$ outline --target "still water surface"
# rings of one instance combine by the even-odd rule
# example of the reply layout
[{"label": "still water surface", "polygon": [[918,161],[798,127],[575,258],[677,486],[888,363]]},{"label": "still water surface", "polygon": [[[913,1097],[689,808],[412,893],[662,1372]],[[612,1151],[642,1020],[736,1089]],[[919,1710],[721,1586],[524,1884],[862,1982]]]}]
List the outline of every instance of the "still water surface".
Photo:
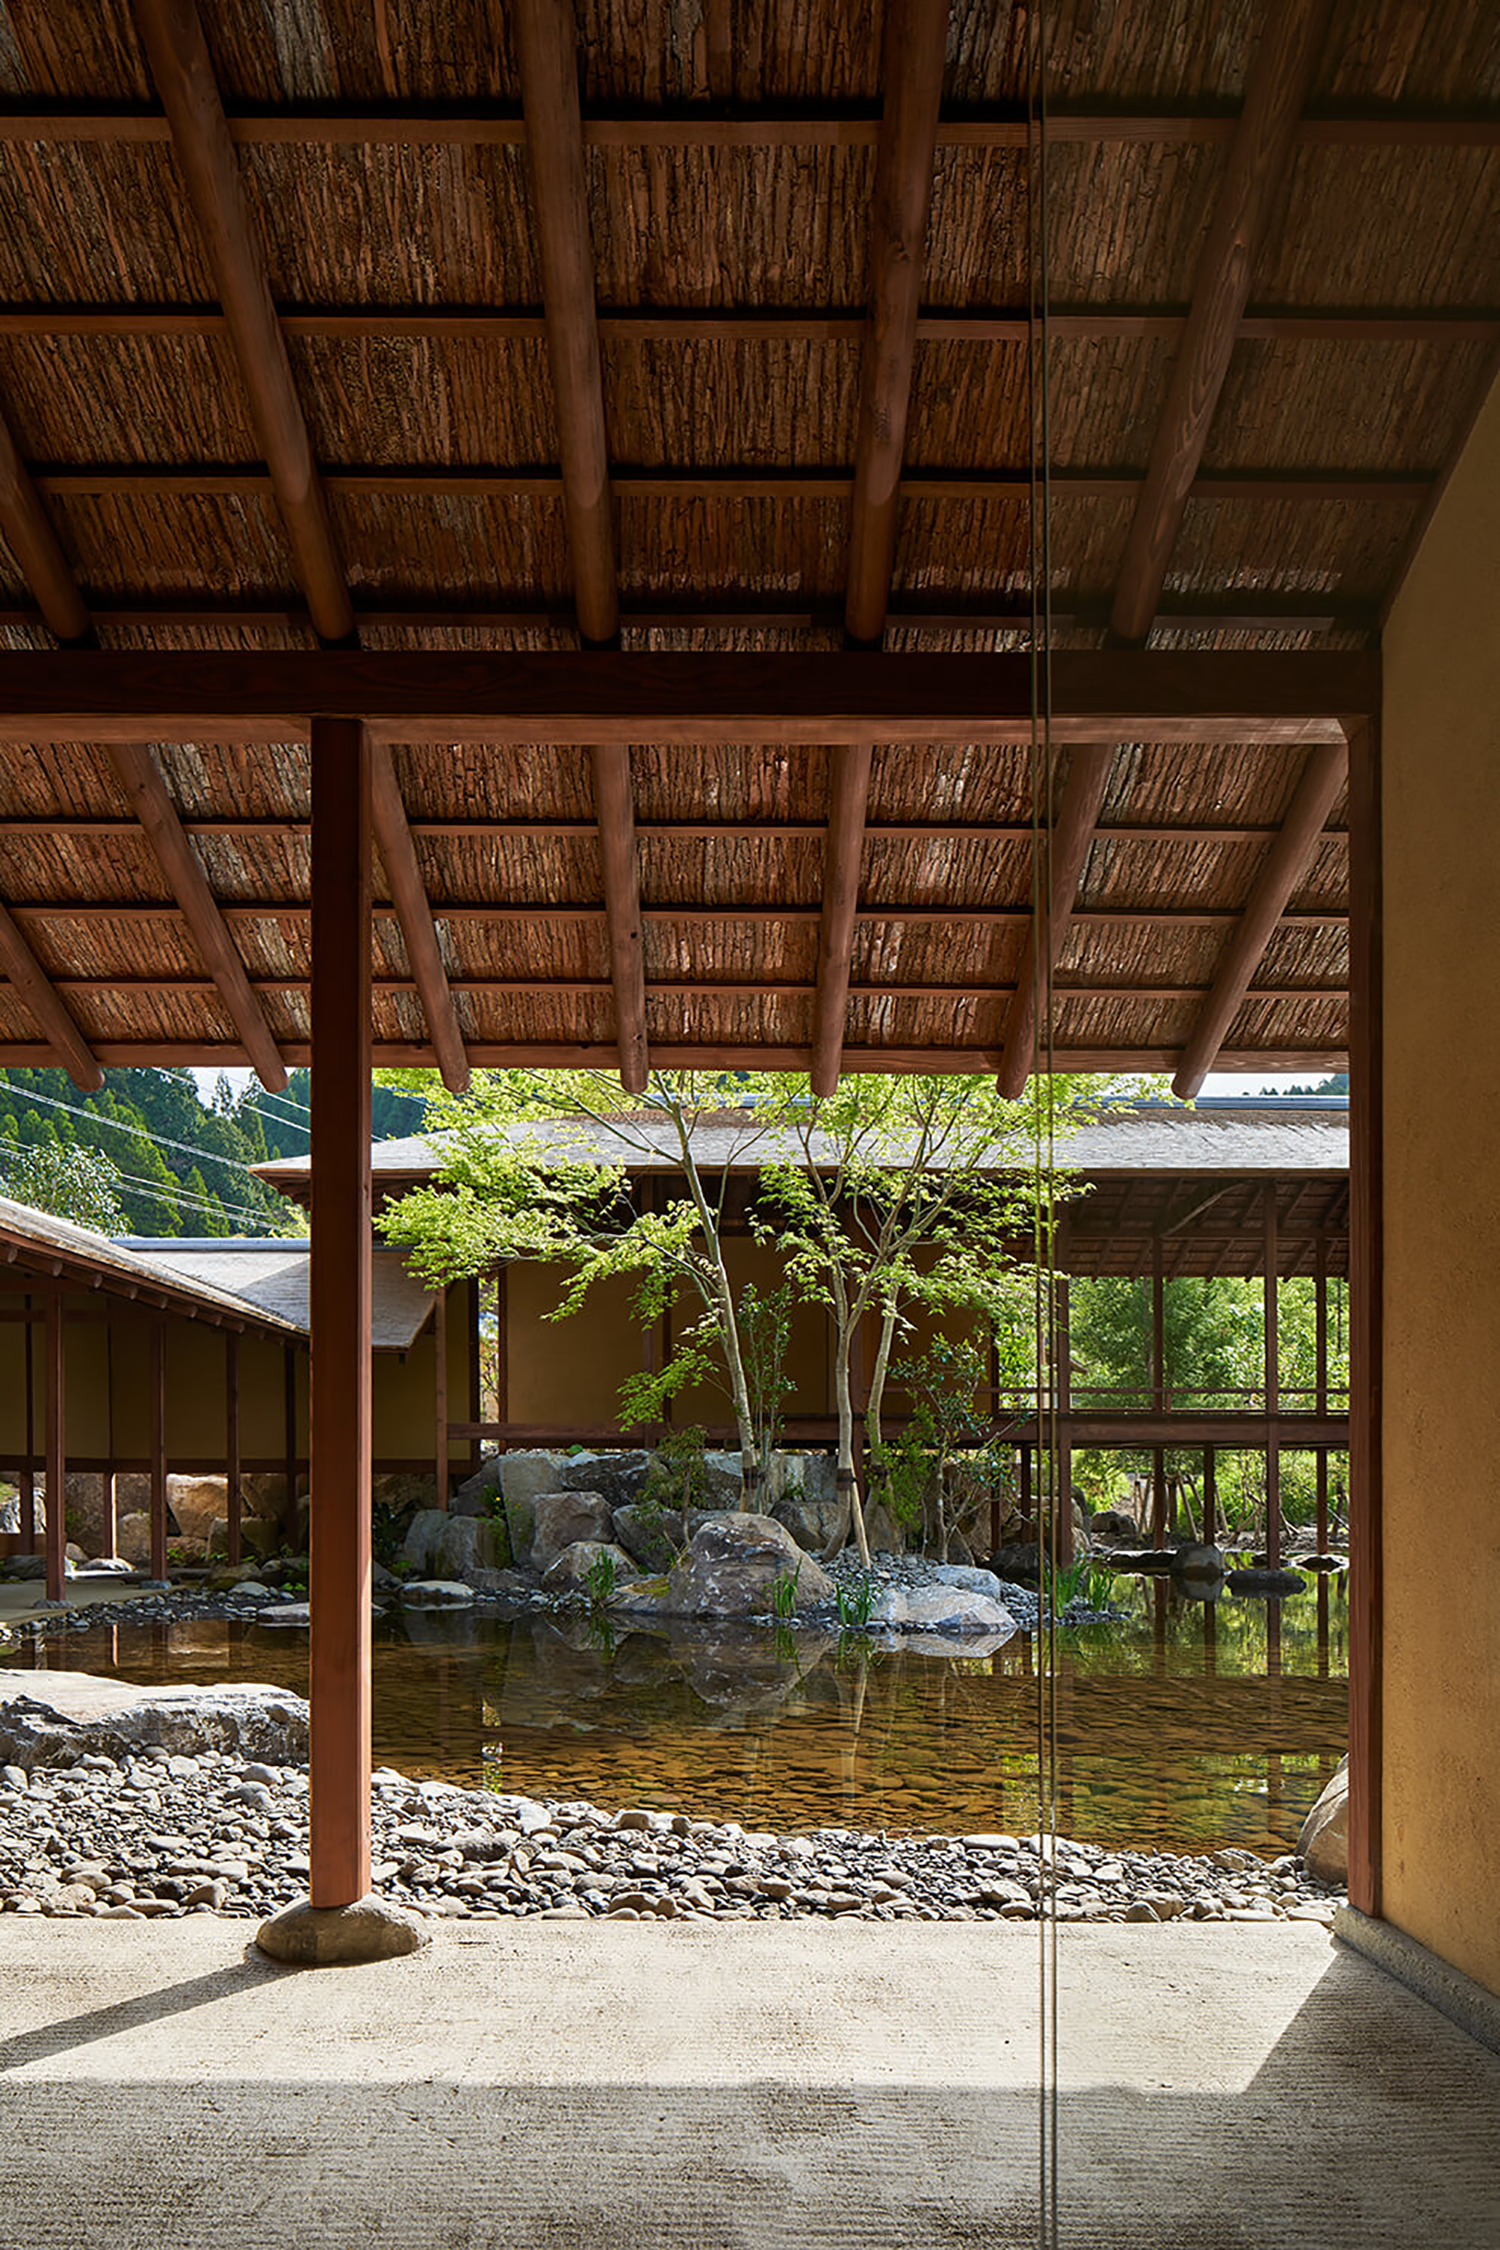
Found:
[{"label": "still water surface", "polygon": [[[990,1656],[926,1655],[834,1635],[619,1631],[580,1619],[506,1622],[464,1612],[376,1621],[374,1649],[375,1760],[415,1774],[615,1805],[638,1802],[780,1830],[826,1825],[897,1830],[1034,1829],[1037,1825],[1038,1644],[1021,1634]],[[1060,1829],[1086,1841],[1184,1851],[1231,1844],[1284,1851],[1346,1746],[1346,1612],[1342,1590],[1325,1584],[1287,1603],[1182,1601],[1167,1583],[1117,1580],[1115,1598],[1132,1609],[1130,1623],[1058,1634],[1056,1692]],[[11,1655],[145,1682],[263,1680],[306,1692],[306,1635],[219,1621],[102,1629]]]}]

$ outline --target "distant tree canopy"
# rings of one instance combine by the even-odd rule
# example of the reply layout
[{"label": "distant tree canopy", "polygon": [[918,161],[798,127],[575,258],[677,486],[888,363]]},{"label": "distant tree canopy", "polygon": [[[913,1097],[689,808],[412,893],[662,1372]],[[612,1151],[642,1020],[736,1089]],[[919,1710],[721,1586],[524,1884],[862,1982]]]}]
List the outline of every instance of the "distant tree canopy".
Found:
[{"label": "distant tree canopy", "polygon": [[[248,1167],[307,1149],[306,1127],[295,1114],[282,1119],[259,1089],[238,1096],[223,1077],[207,1102],[187,1069],[110,1070],[99,1093],[82,1093],[61,1069],[0,1071],[0,1193],[106,1232],[178,1237],[297,1233],[306,1223],[286,1200],[252,1176]],[[301,1087],[274,1099],[306,1114],[306,1072]],[[68,1163],[80,1151],[99,1162]]]}]

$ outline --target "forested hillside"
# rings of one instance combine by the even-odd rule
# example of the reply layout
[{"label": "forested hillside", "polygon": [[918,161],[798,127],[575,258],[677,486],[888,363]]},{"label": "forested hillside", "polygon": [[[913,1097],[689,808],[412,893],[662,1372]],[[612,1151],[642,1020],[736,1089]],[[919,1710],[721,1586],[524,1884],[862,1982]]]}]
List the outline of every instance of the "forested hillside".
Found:
[{"label": "forested hillside", "polygon": [[[207,1100],[186,1069],[125,1069],[106,1072],[104,1087],[96,1094],[81,1093],[62,1070],[0,1071],[0,1193],[117,1235],[212,1236],[301,1232],[306,1217],[252,1176],[251,1167],[275,1158],[307,1153],[309,1073],[297,1070],[285,1092],[271,1095],[256,1084],[239,1095],[222,1077]],[[420,1130],[424,1104],[412,1097],[378,1087],[373,1094],[376,1139]]]}]

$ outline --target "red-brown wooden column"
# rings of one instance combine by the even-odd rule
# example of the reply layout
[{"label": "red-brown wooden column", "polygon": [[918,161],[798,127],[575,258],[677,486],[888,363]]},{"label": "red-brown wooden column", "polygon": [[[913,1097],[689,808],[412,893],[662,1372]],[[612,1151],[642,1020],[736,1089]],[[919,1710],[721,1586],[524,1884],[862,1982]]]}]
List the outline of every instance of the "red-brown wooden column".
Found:
[{"label": "red-brown wooden column", "polygon": [[63,1597],[66,1532],[66,1439],[64,1327],[61,1291],[55,1289],[46,1297],[46,1389],[44,1421],[46,1500],[45,1546],[46,1588],[48,1600],[60,1601]]},{"label": "red-brown wooden column", "polygon": [[[1319,1417],[1326,1417],[1328,1410],[1328,1280],[1327,1238],[1320,1233],[1316,1242],[1315,1306],[1316,1369],[1315,1410]],[[1328,1451],[1325,1445],[1316,1454],[1316,1541],[1319,1553],[1326,1551],[1328,1543]]]},{"label": "red-brown wooden column", "polygon": [[1278,1423],[1280,1408],[1279,1360],[1278,1229],[1277,1193],[1275,1183],[1267,1183],[1264,1193],[1264,1353],[1267,1426],[1266,1451],[1266,1567],[1275,1571],[1281,1565],[1280,1449]]},{"label": "red-brown wooden column", "polygon": [[1071,1343],[1070,1275],[1060,1274],[1057,1278],[1057,1437],[1056,1550],[1059,1566],[1066,1569],[1074,1561],[1074,1535],[1072,1518]]},{"label": "red-brown wooden column", "polygon": [[371,1363],[371,773],[366,731],[354,720],[314,720],[312,732],[312,948],[310,1538],[311,1900],[314,1907],[344,1906],[364,1896],[370,1888],[371,1640]]},{"label": "red-brown wooden column", "polygon": [[[1153,1411],[1158,1417],[1166,1415],[1167,1404],[1164,1254],[1162,1237],[1158,1231],[1153,1238],[1152,1305],[1152,1393]],[[1167,1493],[1164,1449],[1159,1446],[1152,1451],[1152,1546],[1159,1551],[1167,1545]]]},{"label": "red-brown wooden column", "polygon": [[441,1287],[435,1297],[433,1318],[434,1336],[434,1450],[436,1501],[437,1509],[447,1511],[449,1494],[448,1424],[449,1420],[448,1373],[447,1290]]},{"label": "red-brown wooden column", "polygon": [[1383,1183],[1382,909],[1379,724],[1373,721],[1350,740],[1350,1113],[1349,1444],[1349,1894],[1351,1905],[1373,1917],[1381,1913],[1383,1580],[1382,1523]]},{"label": "red-brown wooden column", "polygon": [[159,1580],[167,1576],[167,1491],[165,1345],[165,1322],[157,1319],[151,1329],[149,1384],[150,1394],[150,1462],[149,1532],[152,1577]]},{"label": "red-brown wooden column", "polygon": [[19,1480],[20,1530],[20,1553],[31,1557],[36,1551],[34,1457],[35,1439],[34,1309],[32,1296],[28,1291],[23,1299],[26,1316],[24,1327],[25,1439],[25,1464]]},{"label": "red-brown wooden column", "polygon": [[238,1565],[241,1559],[242,1543],[240,1402],[238,1333],[232,1329],[225,1332],[227,1558],[231,1565]]}]

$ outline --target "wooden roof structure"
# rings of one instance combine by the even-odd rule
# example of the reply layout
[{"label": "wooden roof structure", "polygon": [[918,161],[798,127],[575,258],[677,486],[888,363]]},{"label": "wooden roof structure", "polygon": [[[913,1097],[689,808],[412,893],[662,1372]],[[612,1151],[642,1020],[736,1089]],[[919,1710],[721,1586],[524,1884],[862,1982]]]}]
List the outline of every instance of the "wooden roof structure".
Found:
[{"label": "wooden roof structure", "polygon": [[[376,758],[375,1061],[435,1063],[457,1085],[471,1064],[608,1058],[638,1087],[651,1060],[848,1068],[953,1067],[1025,1076],[1049,972],[1051,1058],[1067,1068],[1267,1069],[1337,1066],[1348,1045],[1348,745],[1378,706],[1378,623],[1489,378],[1500,335],[1500,28],[1485,0],[1239,0],[1232,7],[1052,9],[1045,150],[1027,113],[1026,15],[972,0],[588,0],[427,0],[368,11],[328,0],[273,11],[243,0],[11,0],[0,65],[0,1063],[251,1063],[271,1084],[310,1051],[310,739],[322,714],[368,720]],[[1055,657],[1050,879],[1036,885],[1030,720],[1035,530],[1031,201],[1047,174],[1050,628]]]}]

